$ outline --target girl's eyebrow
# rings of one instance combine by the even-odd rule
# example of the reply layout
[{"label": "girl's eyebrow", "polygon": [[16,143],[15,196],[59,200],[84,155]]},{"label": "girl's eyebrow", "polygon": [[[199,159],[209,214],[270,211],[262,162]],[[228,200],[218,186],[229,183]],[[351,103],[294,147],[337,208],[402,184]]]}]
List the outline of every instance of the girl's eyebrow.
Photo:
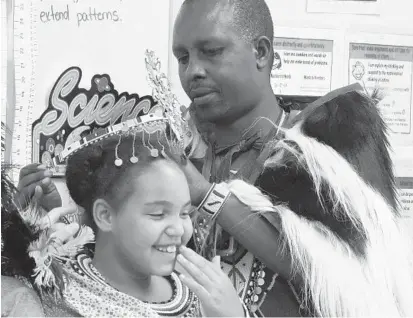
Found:
[{"label": "girl's eyebrow", "polygon": [[[159,205],[168,206],[173,206],[173,203],[169,201],[165,200],[155,200],[157,201],[148,202],[143,205],[148,206]],[[192,205],[191,202],[192,201],[189,201],[183,205],[183,208],[187,207]]]},{"label": "girl's eyebrow", "polygon": [[143,205],[147,206],[158,205],[170,206],[174,205],[169,201],[165,200],[155,200],[157,201],[148,202]]}]

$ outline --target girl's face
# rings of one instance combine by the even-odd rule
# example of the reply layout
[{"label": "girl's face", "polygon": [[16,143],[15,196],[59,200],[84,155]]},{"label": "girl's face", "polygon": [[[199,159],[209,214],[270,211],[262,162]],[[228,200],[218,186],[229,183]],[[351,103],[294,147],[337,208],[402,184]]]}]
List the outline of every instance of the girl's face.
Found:
[{"label": "girl's face", "polygon": [[115,251],[123,264],[133,271],[148,275],[155,275],[162,276],[169,275],[174,269],[178,249],[180,245],[186,245],[192,234],[193,229],[190,216],[192,209],[188,184],[184,174],[175,163],[164,160],[156,160],[137,177],[130,182],[131,191],[126,202],[122,205],[121,209],[112,214],[112,235],[114,239]]}]

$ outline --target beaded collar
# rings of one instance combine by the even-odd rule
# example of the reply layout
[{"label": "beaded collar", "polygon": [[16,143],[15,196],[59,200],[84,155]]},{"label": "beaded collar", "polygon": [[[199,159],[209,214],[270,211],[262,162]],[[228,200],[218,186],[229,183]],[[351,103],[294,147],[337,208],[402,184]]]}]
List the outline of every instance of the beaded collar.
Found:
[{"label": "beaded collar", "polygon": [[190,291],[188,287],[182,284],[176,272],[167,277],[173,289],[173,295],[168,301],[160,302],[149,302],[141,301],[133,297],[119,291],[107,283],[105,279],[93,265],[92,260],[87,254],[79,254],[74,261],[70,262],[66,267],[68,274],[68,280],[67,289],[65,292],[65,300],[83,316],[121,316],[126,315],[141,316],[156,316],[195,317],[200,315],[200,307],[198,298]]}]

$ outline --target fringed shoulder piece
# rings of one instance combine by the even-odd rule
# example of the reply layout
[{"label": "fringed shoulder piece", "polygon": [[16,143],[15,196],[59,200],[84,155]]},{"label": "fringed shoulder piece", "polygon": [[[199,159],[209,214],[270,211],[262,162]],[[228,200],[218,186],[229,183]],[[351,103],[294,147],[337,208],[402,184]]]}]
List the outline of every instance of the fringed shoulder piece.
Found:
[{"label": "fringed shoulder piece", "polygon": [[288,206],[280,215],[282,228],[281,233],[292,257],[295,271],[304,279],[304,304],[319,316],[400,316],[412,314],[413,284],[409,265],[407,240],[399,226],[398,210],[392,166],[389,154],[386,127],[377,107],[378,100],[366,95],[357,84],[333,92],[316,101],[297,117],[292,126],[284,130],[284,138],[272,144],[272,155],[265,163],[265,169],[257,181],[258,186],[273,197],[274,201]]},{"label": "fringed shoulder piece", "polygon": [[358,83],[356,83],[351,85],[339,88],[339,89],[334,90],[323,96],[319,98],[305,107],[305,109],[290,122],[290,127],[291,127],[298,122],[302,120],[306,117],[308,116],[319,107],[326,103],[327,103],[341,95],[352,92],[359,91],[363,91],[363,90],[362,86]]}]

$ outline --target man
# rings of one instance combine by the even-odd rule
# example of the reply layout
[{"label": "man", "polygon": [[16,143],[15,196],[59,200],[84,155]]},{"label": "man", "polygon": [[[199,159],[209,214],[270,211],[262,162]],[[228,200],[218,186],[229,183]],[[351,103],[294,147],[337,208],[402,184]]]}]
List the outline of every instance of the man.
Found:
[{"label": "man", "polygon": [[[178,61],[181,83],[192,102],[189,110],[193,122],[207,144],[206,151],[196,145],[189,152],[191,157],[196,153],[201,161],[202,175],[191,162],[182,163],[191,187],[192,204],[199,207],[200,217],[194,242],[199,251],[212,255],[216,252],[221,255],[223,268],[232,279],[241,297],[253,315],[278,316],[316,315],[329,316],[407,315],[411,287],[404,284],[402,276],[408,280],[402,246],[403,242],[395,224],[397,219],[395,194],[383,123],[371,100],[352,88],[333,93],[318,101],[297,117],[281,109],[271,88],[270,77],[273,61],[273,23],[267,6],[263,0],[186,0],[182,6],[174,27],[173,51]],[[48,195],[55,200],[55,188],[44,173],[31,166],[21,173],[20,190],[28,197],[41,183],[46,200]],[[393,240],[385,245],[384,238]],[[373,203],[380,205],[379,213]]]},{"label": "man", "polygon": [[[259,141],[253,146],[252,142],[267,135],[272,127],[271,122],[278,124],[282,117],[283,111],[278,105],[271,87],[270,78],[273,61],[272,41],[273,37],[273,24],[269,10],[264,1],[185,1],[175,23],[173,38],[173,52],[179,64],[179,74],[183,88],[193,102],[190,111],[198,127],[211,145],[208,151],[212,152],[204,165],[204,175],[212,181],[217,182],[228,179],[230,170],[237,171],[251,156],[256,156],[260,148]],[[285,281],[278,285],[279,279],[273,291],[277,290],[278,297],[271,297],[271,301],[264,305],[274,307],[267,310],[266,315],[273,316],[299,316],[296,302]],[[225,171],[218,171],[230,147],[238,145],[242,139],[247,140],[250,151],[235,153],[233,158],[228,157]],[[225,269],[235,266],[244,252],[238,252],[237,258],[223,260]],[[283,263],[281,257],[277,257],[278,263],[276,267],[288,277],[289,273],[288,265]],[[268,121],[261,120],[251,129],[247,131],[255,119],[264,116]],[[249,281],[247,275],[240,277],[233,277],[234,281]],[[247,266],[251,267],[254,260],[249,257]],[[197,206],[203,198],[193,200]],[[271,252],[278,251],[276,247]]]},{"label": "man", "polygon": [[[190,110],[191,117],[208,145],[202,168],[203,178],[189,162],[186,167],[187,176],[191,183],[193,205],[199,205],[201,224],[215,221],[225,230],[223,234],[215,227],[199,228],[194,244],[202,251],[206,245],[217,248],[222,257],[222,266],[229,274],[244,301],[254,315],[279,316],[310,314],[330,316],[384,315],[408,314],[412,310],[405,295],[413,295],[410,287],[402,291],[403,279],[394,277],[384,277],[369,281],[369,269],[363,269],[363,257],[374,272],[380,261],[369,257],[376,250],[386,255],[382,265],[383,272],[393,270],[391,251],[384,248],[384,232],[399,238],[398,228],[386,229],[370,219],[378,213],[375,208],[357,201],[364,196],[365,203],[377,196],[377,202],[387,202],[389,206],[380,209],[381,217],[390,217],[389,225],[398,221],[393,218],[397,213],[393,176],[388,153],[384,125],[372,100],[350,87],[326,96],[313,104],[299,118],[284,112],[279,106],[271,88],[270,79],[274,56],[273,45],[273,22],[265,1],[245,0],[186,0],[181,8],[174,26],[173,51],[179,63],[179,74],[183,88],[192,101]],[[407,256],[402,252],[394,258],[401,259],[406,276],[411,276],[408,271]],[[227,184],[232,196],[226,194],[225,186],[219,187],[213,184],[234,179]],[[272,207],[267,206],[269,200],[263,196],[259,198],[258,189],[271,197]],[[393,290],[379,284],[387,280],[396,286]],[[336,265],[355,267],[351,269],[321,268]],[[279,126],[293,127],[282,136]],[[240,183],[237,178],[256,185],[259,189]],[[357,289],[369,294],[371,298],[356,295]],[[357,265],[352,264],[351,257],[359,258]],[[391,245],[395,248],[400,245],[397,238]],[[323,245],[326,255],[317,251]],[[283,240],[288,245],[283,254]],[[308,246],[311,239],[316,246]],[[273,140],[284,139],[277,144]],[[337,170],[343,171],[342,178]]]}]

